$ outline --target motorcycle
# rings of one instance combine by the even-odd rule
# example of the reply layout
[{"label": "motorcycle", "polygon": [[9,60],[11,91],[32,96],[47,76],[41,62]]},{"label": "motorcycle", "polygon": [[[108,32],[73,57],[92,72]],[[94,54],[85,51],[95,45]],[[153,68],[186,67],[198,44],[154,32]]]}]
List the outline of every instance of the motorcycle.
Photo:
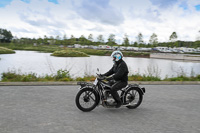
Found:
[{"label": "motorcycle", "polygon": [[[77,82],[77,85],[80,85],[80,90],[77,94],[75,99],[76,105],[81,111],[86,112],[92,111],[96,107],[100,105],[101,105],[106,108],[115,108],[116,104],[116,103],[111,94],[110,95],[111,86],[110,82],[106,82],[104,77],[99,74],[97,74],[97,76],[94,82],[93,83],[83,82]],[[145,88],[143,87],[142,89],[139,85],[135,84],[128,84],[127,86],[118,91],[118,94],[121,90],[120,97],[120,98],[123,104],[121,105],[126,107],[129,109],[134,109],[138,107],[142,102],[144,93],[145,93]]]}]

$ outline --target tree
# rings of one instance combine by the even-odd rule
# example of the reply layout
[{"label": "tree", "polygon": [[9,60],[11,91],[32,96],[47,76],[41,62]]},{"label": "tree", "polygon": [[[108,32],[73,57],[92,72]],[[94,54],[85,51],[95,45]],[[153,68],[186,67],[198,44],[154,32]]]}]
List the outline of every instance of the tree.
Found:
[{"label": "tree", "polygon": [[67,36],[68,35],[64,34],[62,43],[63,45],[67,45],[68,43]]},{"label": "tree", "polygon": [[44,44],[48,44],[48,38],[45,34],[44,36],[44,40],[43,38],[44,42]]},{"label": "tree", "polygon": [[75,44],[76,43],[76,39],[72,34],[69,40],[68,39],[68,44],[71,45]]},{"label": "tree", "polygon": [[123,40],[124,38],[124,42],[122,44],[126,46],[130,45],[129,38],[128,40],[128,36],[129,35],[125,34]]},{"label": "tree", "polygon": [[116,43],[115,44],[116,39],[115,41],[115,35],[114,34],[110,34],[108,38],[108,40],[107,44],[110,45],[115,45]]},{"label": "tree", "polygon": [[196,40],[199,41],[200,41],[200,31],[199,29],[198,34]]},{"label": "tree", "polygon": [[138,45],[139,44],[143,44],[144,43],[143,38],[142,32],[141,34],[140,32],[136,38],[137,40]]},{"label": "tree", "polygon": [[87,39],[83,36],[85,35],[81,35],[81,37],[79,39],[81,45],[86,44],[87,43]]},{"label": "tree", "polygon": [[67,35],[65,34],[64,33],[63,40],[67,40]]},{"label": "tree", "polygon": [[[42,37],[39,37],[37,40],[37,44],[43,44],[43,40]],[[23,42],[24,45],[25,43],[25,38],[21,38],[21,39]]]},{"label": "tree", "polygon": [[91,33],[88,37],[88,41],[89,39],[92,43],[93,41],[93,35]]},{"label": "tree", "polygon": [[87,43],[88,45],[92,45],[93,41],[93,35],[91,33],[88,37]]},{"label": "tree", "polygon": [[178,36],[177,36],[176,32],[174,32],[170,35],[169,39],[172,43],[173,42],[177,41]]},{"label": "tree", "polygon": [[150,38],[149,40],[149,44],[154,45],[152,46],[156,46],[158,43],[158,39],[156,34],[154,33],[153,33]]},{"label": "tree", "polygon": [[104,42],[103,35],[99,35],[97,38],[98,45],[99,44],[105,43]]},{"label": "tree", "polygon": [[0,27],[0,42],[3,42],[10,43],[13,37],[12,33],[9,31],[5,29],[1,29]]},{"label": "tree", "polygon": [[136,47],[138,47],[138,43],[136,42],[134,42],[133,46]]}]

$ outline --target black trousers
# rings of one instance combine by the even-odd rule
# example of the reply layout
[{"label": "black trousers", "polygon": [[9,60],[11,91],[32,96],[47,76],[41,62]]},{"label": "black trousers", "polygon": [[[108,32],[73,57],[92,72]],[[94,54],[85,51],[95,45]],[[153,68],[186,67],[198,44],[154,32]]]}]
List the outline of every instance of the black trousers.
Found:
[{"label": "black trousers", "polygon": [[114,99],[117,103],[120,102],[121,102],[119,95],[117,92],[118,90],[122,89],[122,88],[127,86],[127,82],[119,81],[118,81],[112,85],[111,90],[110,92]]}]

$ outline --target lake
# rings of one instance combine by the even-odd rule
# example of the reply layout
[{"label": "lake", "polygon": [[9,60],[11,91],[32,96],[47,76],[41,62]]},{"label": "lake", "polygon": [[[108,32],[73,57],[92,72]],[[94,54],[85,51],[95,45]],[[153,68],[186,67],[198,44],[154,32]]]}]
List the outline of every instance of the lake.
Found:
[{"label": "lake", "polygon": [[[16,54],[4,54],[0,55],[0,75],[4,72],[12,71],[16,71],[18,73],[37,73],[37,75],[55,74],[59,69],[65,69],[69,71],[72,77],[82,77],[86,75],[95,75],[97,71],[97,68],[99,68],[101,73],[105,73],[111,68],[113,64],[111,56],[101,56],[79,57],[58,57],[50,56],[50,53],[42,53],[34,51],[24,51],[16,50]],[[155,75],[155,74],[159,75],[163,80],[166,76],[171,77],[176,76],[179,74],[184,73],[188,76],[191,76],[191,73],[197,75],[195,74],[200,74],[200,62],[194,62],[179,60],[167,60],[161,59],[145,58],[127,57],[123,57],[128,66],[129,70],[129,75],[138,73],[147,75],[151,74]]]}]

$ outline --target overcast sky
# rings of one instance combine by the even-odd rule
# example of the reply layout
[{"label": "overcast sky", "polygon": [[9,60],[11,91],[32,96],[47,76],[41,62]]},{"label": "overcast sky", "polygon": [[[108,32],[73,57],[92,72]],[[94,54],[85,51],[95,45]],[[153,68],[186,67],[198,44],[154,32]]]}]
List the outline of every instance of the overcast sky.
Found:
[{"label": "overcast sky", "polygon": [[115,34],[118,43],[122,43],[124,34],[128,35],[130,41],[136,41],[136,36],[141,32],[146,43],[149,41],[149,37],[154,33],[157,33],[159,42],[164,42],[169,40],[169,36],[175,31],[177,34],[179,40],[188,41],[195,41],[200,34],[200,0],[0,0],[0,28],[10,30],[14,36],[21,37],[28,37],[33,38],[44,37],[44,35],[51,36],[58,36],[63,37],[65,33],[69,39],[71,35],[78,37],[84,35],[87,39],[89,34],[93,34],[94,40],[101,33],[104,37],[105,42],[110,34]]}]

